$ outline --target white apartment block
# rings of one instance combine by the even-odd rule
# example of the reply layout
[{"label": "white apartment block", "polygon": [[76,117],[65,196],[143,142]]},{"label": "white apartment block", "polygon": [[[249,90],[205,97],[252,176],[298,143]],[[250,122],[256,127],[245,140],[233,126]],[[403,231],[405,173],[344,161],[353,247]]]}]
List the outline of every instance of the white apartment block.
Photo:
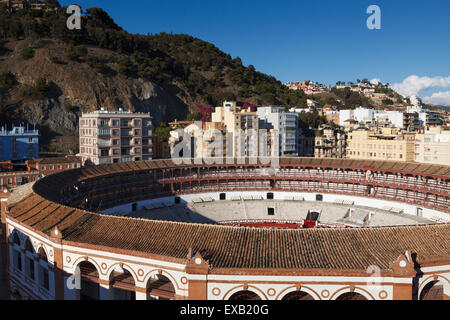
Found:
[{"label": "white apartment block", "polygon": [[[339,125],[344,126],[346,120],[355,120],[360,123],[371,124],[375,122],[382,123],[390,123],[397,128],[404,128],[407,117],[404,112],[400,111],[377,110],[373,109],[359,107],[353,110],[339,110]],[[419,121],[419,125],[422,126],[425,124],[428,112],[420,110],[421,111],[414,111],[415,109],[408,108],[406,114],[414,113],[418,114]]]},{"label": "white apartment block", "polygon": [[79,121],[80,153],[83,163],[88,160],[97,165],[102,164],[119,163],[135,161],[148,160],[152,159],[152,126],[150,113],[135,113],[119,109],[119,111],[109,111],[102,108],[101,110],[88,113],[83,113]]},{"label": "white apartment block", "polygon": [[260,121],[260,127],[264,127],[268,130],[273,130],[277,133],[279,138],[278,151],[273,150],[273,155],[278,156],[298,156],[298,140],[299,136],[298,131],[298,114],[294,112],[286,112],[285,108],[281,107],[276,107],[268,106],[266,107],[261,107],[257,109],[257,114]]}]

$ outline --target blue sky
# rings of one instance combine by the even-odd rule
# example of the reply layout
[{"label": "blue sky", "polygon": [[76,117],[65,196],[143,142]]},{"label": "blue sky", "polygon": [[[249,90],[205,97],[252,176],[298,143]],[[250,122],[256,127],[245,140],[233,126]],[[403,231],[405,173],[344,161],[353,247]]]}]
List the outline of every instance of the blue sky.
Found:
[{"label": "blue sky", "polygon": [[[450,72],[450,0],[421,1],[417,0],[345,0],[341,1],[259,0],[230,0],[226,1],[206,0],[173,0],[169,1],[139,0],[127,1],[105,0],[76,1],[84,9],[91,7],[103,7],[119,25],[129,32],[143,34],[164,32],[185,33],[210,42],[233,57],[239,56],[245,65],[253,64],[258,70],[272,75],[283,82],[311,79],[326,84],[334,85],[337,80],[350,81],[365,78],[379,78],[383,83],[398,84],[397,89],[405,93],[416,93],[423,97],[440,92],[447,93],[450,102]],[[366,12],[367,7],[374,4],[381,8],[381,30],[369,30],[365,24],[369,16]],[[61,4],[68,5],[76,2],[64,0]],[[403,83],[403,81],[413,75],[417,77]]]}]

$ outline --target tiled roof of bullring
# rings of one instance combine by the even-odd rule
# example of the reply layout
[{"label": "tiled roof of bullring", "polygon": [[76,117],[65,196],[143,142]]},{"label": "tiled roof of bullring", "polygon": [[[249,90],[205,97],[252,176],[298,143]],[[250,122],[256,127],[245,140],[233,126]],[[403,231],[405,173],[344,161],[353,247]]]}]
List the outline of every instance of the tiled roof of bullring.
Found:
[{"label": "tiled roof of bullring", "polygon": [[[10,203],[8,216],[48,236],[55,226],[61,230],[64,242],[118,249],[126,251],[163,256],[174,259],[186,259],[189,248],[199,252],[215,268],[266,269],[292,269],[366,270],[369,265],[376,265],[385,270],[389,269],[389,264],[396,260],[398,256],[408,250],[417,254],[418,263],[435,263],[450,261],[450,224],[344,229],[309,229],[291,230],[233,227],[201,224],[158,221],[102,215],[61,205],[50,201],[59,184],[73,183],[85,178],[126,171],[135,170],[128,164],[120,164],[95,167],[88,167],[52,175],[37,182],[26,198],[22,196],[19,202]],[[385,162],[308,159],[309,164],[322,166],[369,167],[381,170],[401,170],[412,168],[429,172],[441,171],[448,175],[448,168],[436,166]],[[171,167],[171,160],[157,160],[133,164],[139,168]],[[283,159],[281,163],[298,164],[296,159]]]},{"label": "tiled roof of bullring", "polygon": [[190,248],[201,253],[204,258],[209,260],[212,266],[218,268],[252,268],[364,270],[371,265],[377,265],[383,269],[388,269],[390,263],[407,250],[417,254],[419,263],[447,261],[450,259],[450,224],[392,227],[344,229],[321,229],[291,230],[233,227],[147,220],[101,215],[52,203],[33,193],[26,199],[10,208],[8,216],[49,236],[51,231],[56,225],[62,232],[64,241],[66,241],[147,253],[181,259],[185,259]]}]

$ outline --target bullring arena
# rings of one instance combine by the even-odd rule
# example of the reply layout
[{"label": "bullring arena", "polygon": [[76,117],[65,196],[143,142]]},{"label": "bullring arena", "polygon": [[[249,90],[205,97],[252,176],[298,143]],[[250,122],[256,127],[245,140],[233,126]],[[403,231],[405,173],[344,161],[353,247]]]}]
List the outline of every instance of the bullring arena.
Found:
[{"label": "bullring arena", "polygon": [[281,158],[279,167],[274,169],[262,163],[226,164],[189,164],[175,165],[171,159],[86,167],[51,175],[2,195],[2,241],[4,278],[12,299],[113,299],[286,300],[391,300],[448,299],[450,270],[450,167],[410,163],[300,158]]}]

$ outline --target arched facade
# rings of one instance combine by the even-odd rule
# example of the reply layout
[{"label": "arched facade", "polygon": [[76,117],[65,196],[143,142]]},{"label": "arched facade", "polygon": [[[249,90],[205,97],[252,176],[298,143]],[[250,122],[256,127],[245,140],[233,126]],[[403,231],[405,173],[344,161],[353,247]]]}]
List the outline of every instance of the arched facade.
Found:
[{"label": "arched facade", "polygon": [[228,291],[225,295],[223,299],[226,300],[238,301],[247,300],[267,300],[267,298],[265,294],[260,289],[255,286],[251,286],[243,285],[242,286],[238,286]]},{"label": "arched facade", "polygon": [[[98,299],[203,299],[258,298],[262,300],[305,299],[322,300],[363,297],[368,300],[412,299],[415,289],[419,298],[434,287],[442,291],[443,298],[448,298],[448,280],[450,269],[448,234],[450,226],[443,221],[449,212],[450,172],[449,167],[379,162],[280,158],[280,168],[269,174],[264,164],[176,165],[166,160],[89,167],[52,175],[38,181],[30,188],[27,196],[18,200],[2,201],[2,219],[8,251],[8,268],[10,272],[10,292],[22,298],[39,299],[79,299],[87,296]],[[411,215],[418,212],[436,220],[437,224],[380,228],[342,229],[279,230],[170,222],[101,215],[90,211],[137,204],[144,200],[210,192],[220,194],[249,190],[273,195],[278,192],[321,195],[320,201],[327,201],[327,195],[345,195],[363,198],[372,203],[381,200],[404,204]],[[308,249],[321,251],[313,255],[326,258],[306,259],[301,253]],[[81,265],[81,287],[77,287],[76,270]],[[378,264],[379,272],[375,275],[367,272],[373,264]],[[249,255],[244,259],[237,258],[243,251]],[[370,246],[359,247],[365,240]],[[357,235],[359,244],[351,242]],[[27,223],[34,218],[40,223]],[[313,243],[325,244],[315,248]],[[412,284],[418,280],[417,288]]]},{"label": "arched facade", "polygon": [[418,289],[418,300],[448,300],[450,296],[450,282],[446,276],[434,274],[426,276],[422,279],[421,283]]},{"label": "arched facade", "polygon": [[279,300],[321,300],[321,298],[320,294],[309,287],[301,286],[292,286],[288,288],[287,288],[280,293],[276,299]]}]

